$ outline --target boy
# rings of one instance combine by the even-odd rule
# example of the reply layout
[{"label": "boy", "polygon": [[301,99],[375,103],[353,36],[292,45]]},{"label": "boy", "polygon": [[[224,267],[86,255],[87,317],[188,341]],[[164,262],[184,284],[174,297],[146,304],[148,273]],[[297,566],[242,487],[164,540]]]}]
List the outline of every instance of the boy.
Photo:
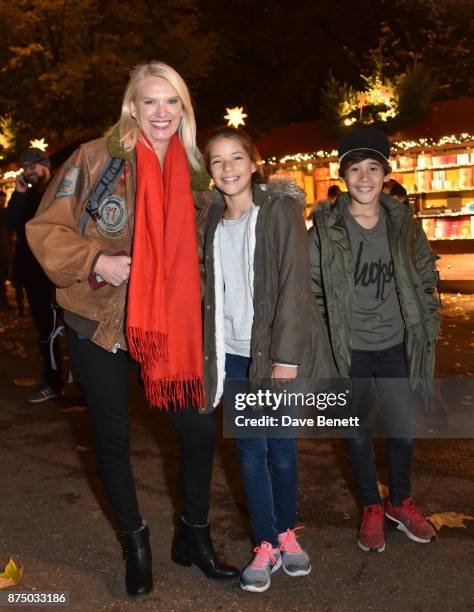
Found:
[{"label": "boy", "polygon": [[435,342],[439,325],[436,258],[420,225],[414,218],[411,208],[397,202],[381,191],[391,172],[389,164],[390,144],[384,133],[365,128],[346,133],[339,142],[339,173],[347,188],[332,206],[319,209],[314,213],[314,225],[310,232],[310,254],[313,292],[326,318],[334,358],[340,375],[353,378],[353,406],[362,423],[357,437],[348,440],[349,457],[362,510],[358,544],[362,550],[382,552],[385,548],[383,525],[384,509],[377,485],[377,476],[371,439],[374,427],[371,388],[373,376],[382,400],[384,417],[389,426],[388,442],[390,495],[385,504],[385,515],[414,541],[426,543],[436,539],[436,533],[412,501],[410,491],[414,428],[411,389],[426,390],[433,375]]}]

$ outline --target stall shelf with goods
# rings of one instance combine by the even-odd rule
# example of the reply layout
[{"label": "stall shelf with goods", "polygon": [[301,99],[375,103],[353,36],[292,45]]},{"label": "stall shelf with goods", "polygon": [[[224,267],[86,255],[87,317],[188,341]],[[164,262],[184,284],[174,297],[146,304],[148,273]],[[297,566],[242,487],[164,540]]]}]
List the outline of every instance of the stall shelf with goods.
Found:
[{"label": "stall shelf with goods", "polygon": [[[474,283],[474,264],[472,255],[474,251],[474,98],[463,98],[459,100],[439,102],[434,105],[432,113],[425,121],[414,127],[391,135],[392,153],[391,159],[392,177],[404,186],[408,193],[410,204],[421,221],[434,249],[441,257],[442,278],[457,276]],[[258,144],[265,159],[265,168],[268,175],[291,178],[307,193],[306,218],[316,203],[327,199],[328,187],[338,184],[343,191],[345,186],[339,179],[336,145],[337,139],[325,136],[324,120],[308,122],[276,128],[260,140]]]}]

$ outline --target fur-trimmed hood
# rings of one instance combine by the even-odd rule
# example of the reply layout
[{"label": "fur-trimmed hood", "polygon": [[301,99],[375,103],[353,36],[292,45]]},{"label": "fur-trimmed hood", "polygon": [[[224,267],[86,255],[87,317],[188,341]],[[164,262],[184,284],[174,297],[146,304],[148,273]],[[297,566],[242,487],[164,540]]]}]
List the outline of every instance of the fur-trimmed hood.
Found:
[{"label": "fur-trimmed hood", "polygon": [[272,200],[276,197],[282,198],[287,197],[294,199],[304,212],[306,201],[306,194],[293,180],[273,178],[266,183],[256,183],[254,186],[254,199],[258,190],[260,190],[270,195]]},{"label": "fur-trimmed hood", "polygon": [[[336,372],[332,362],[330,347],[318,307],[311,294],[306,226],[303,219],[304,194],[293,181],[275,179],[265,183],[253,185],[253,208],[249,217],[247,237],[253,263],[249,271],[249,282],[253,289],[254,314],[250,352],[251,362],[249,378],[254,381],[271,378],[273,362],[298,365],[298,376],[303,379],[335,377]],[[223,283],[218,245],[215,238],[225,205],[223,196],[216,188],[211,191],[212,205],[207,220],[204,245],[205,287],[203,315],[204,321],[204,364],[207,411],[213,410],[222,395],[225,364],[225,349],[223,325]]]}]

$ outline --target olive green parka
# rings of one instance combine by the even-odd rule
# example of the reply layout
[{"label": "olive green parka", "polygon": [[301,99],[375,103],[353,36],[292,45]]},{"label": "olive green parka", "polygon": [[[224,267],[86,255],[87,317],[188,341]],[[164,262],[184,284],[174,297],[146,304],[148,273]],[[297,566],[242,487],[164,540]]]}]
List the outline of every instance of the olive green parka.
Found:
[{"label": "olive green parka", "polygon": [[[386,214],[388,239],[394,267],[395,282],[405,328],[405,344],[412,389],[424,392],[430,386],[434,368],[435,347],[440,319],[438,312],[440,302],[437,289],[438,277],[436,262],[437,257],[433,252],[419,221],[414,217],[412,209],[381,193],[380,202]],[[345,377],[351,375],[351,343],[353,312],[354,270],[351,246],[348,232],[344,219],[344,210],[350,202],[350,195],[344,192],[333,205],[320,208],[313,215],[313,226],[309,231],[310,264],[313,294],[320,306],[327,325],[334,359],[340,375]]]},{"label": "olive green parka", "polygon": [[[254,317],[251,338],[251,355],[250,380],[257,381],[270,378],[274,362],[298,365],[298,379],[332,378],[337,376],[326,331],[319,308],[311,294],[307,233],[303,217],[305,194],[289,181],[271,181],[267,184],[255,184],[253,188],[253,201],[258,210],[255,225],[252,230],[254,250],[253,289]],[[222,196],[214,190],[212,204],[207,218],[204,247],[205,277],[204,316],[204,361],[206,400],[206,410],[211,410],[219,404],[223,388],[225,353],[222,323],[223,317],[223,304],[216,279],[215,242],[216,229],[222,217],[225,206]]]}]

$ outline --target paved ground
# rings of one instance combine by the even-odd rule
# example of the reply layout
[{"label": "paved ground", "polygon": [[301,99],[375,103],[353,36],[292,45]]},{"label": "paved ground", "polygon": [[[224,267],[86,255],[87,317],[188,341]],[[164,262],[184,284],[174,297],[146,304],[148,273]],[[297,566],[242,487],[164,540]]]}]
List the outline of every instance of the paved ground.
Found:
[{"label": "paved ground", "polygon": [[[337,440],[299,440],[300,484],[299,508],[301,523],[305,525],[301,538],[312,559],[314,572],[307,578],[291,579],[281,572],[275,573],[270,591],[257,595],[242,592],[236,584],[223,586],[208,582],[197,569],[177,567],[168,560],[176,504],[177,450],[168,420],[147,408],[135,384],[131,400],[133,459],[143,515],[150,525],[154,558],[155,591],[152,596],[137,602],[129,602],[123,589],[123,567],[116,536],[102,509],[104,502],[97,476],[87,416],[73,384],[62,401],[33,406],[24,401],[38,368],[30,322],[10,313],[0,315],[0,509],[0,567],[4,566],[11,554],[24,568],[23,591],[69,590],[71,611],[127,610],[134,608],[153,611],[214,611],[287,610],[333,612],[382,610],[409,612],[474,611],[474,521],[466,522],[466,528],[441,528],[438,543],[425,546],[412,543],[400,532],[387,527],[387,550],[379,555],[363,553],[355,545],[358,511],[351,491],[343,443]],[[414,495],[429,513],[451,511],[474,516],[474,443],[473,439],[449,440],[418,440],[414,470]],[[232,440],[220,442],[214,476],[211,517],[218,553],[237,564],[244,565],[250,553],[247,522]],[[438,354],[438,375],[448,377],[474,377],[474,296],[445,295],[445,314]],[[383,482],[387,482],[382,444],[376,444]]]},{"label": "paved ground", "polygon": [[446,240],[432,241],[431,245],[434,251],[439,257],[437,264],[440,274],[441,286],[444,291],[460,291],[463,293],[470,293],[474,292],[474,259],[473,255],[474,244],[474,240]]}]

